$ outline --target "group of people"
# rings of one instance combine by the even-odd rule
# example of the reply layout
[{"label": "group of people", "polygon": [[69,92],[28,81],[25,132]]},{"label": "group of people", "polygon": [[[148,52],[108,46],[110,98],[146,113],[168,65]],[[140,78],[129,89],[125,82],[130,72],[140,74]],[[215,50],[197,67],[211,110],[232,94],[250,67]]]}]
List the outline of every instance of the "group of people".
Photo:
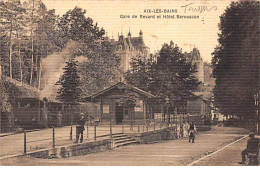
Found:
[{"label": "group of people", "polygon": [[[84,142],[83,141],[83,133],[85,129],[84,127],[85,123],[86,119],[85,121],[84,115],[82,112],[80,115],[80,118],[77,123],[76,130],[76,139],[75,143],[78,143],[79,139],[80,136],[80,143]],[[195,141],[195,134],[197,134],[197,131],[196,126],[194,122],[192,122],[189,126],[188,132],[189,134],[189,143],[191,140],[193,144]]]},{"label": "group of people", "polygon": [[[255,137],[254,133],[250,133],[249,136],[249,140],[247,141],[247,145],[246,149],[244,149],[241,153],[242,157],[242,161],[238,163],[241,164],[246,164],[246,157],[250,157],[248,156],[253,155],[255,159],[251,159],[255,162],[252,162],[258,165],[258,159],[259,149],[259,145],[260,139],[256,138]],[[188,129],[189,135],[189,143],[192,139],[192,143],[194,143],[195,138],[195,134],[197,134],[197,131],[196,126],[193,121],[189,126],[189,131]]]},{"label": "group of people", "polygon": [[[242,162],[239,163],[241,164],[245,164],[246,162],[246,156],[250,153],[255,153],[257,157],[259,149],[259,139],[255,137],[253,133],[252,133],[249,134],[250,139],[247,142],[247,147],[246,149],[242,151],[241,156],[242,154]],[[80,143],[84,142],[83,141],[83,133],[85,129],[84,127],[85,123],[86,119],[85,121],[84,114],[82,113],[80,114],[80,118],[78,121],[76,128],[76,139],[75,143],[78,143],[80,136]],[[188,134],[189,132],[189,143],[191,140],[193,144],[195,141],[195,136],[197,133],[197,131],[196,126],[194,122],[191,122],[190,126],[189,124]]]}]

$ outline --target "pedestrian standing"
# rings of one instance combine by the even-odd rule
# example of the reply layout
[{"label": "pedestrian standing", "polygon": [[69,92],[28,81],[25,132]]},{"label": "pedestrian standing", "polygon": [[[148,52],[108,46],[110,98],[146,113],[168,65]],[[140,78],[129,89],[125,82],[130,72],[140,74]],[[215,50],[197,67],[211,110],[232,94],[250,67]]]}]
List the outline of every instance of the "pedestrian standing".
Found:
[{"label": "pedestrian standing", "polygon": [[76,129],[76,142],[74,143],[78,143],[79,137],[81,134],[80,143],[84,142],[83,141],[83,131],[85,130],[84,126],[85,124],[85,120],[84,115],[82,112],[80,115],[80,118],[77,124]]},{"label": "pedestrian standing", "polygon": [[61,127],[62,125],[62,115],[60,111],[59,111],[57,115],[57,126]]},{"label": "pedestrian standing", "polygon": [[194,122],[192,122],[189,127],[189,143],[192,139],[192,143],[194,143],[195,139],[195,133],[197,133],[197,131],[196,126]]},{"label": "pedestrian standing", "polygon": [[186,121],[184,125],[183,126],[183,134],[184,132],[183,137],[187,137],[189,135],[188,131],[189,129],[189,125],[187,121]]},{"label": "pedestrian standing", "polygon": [[177,134],[177,138],[180,138],[180,124],[177,124],[176,126]]}]

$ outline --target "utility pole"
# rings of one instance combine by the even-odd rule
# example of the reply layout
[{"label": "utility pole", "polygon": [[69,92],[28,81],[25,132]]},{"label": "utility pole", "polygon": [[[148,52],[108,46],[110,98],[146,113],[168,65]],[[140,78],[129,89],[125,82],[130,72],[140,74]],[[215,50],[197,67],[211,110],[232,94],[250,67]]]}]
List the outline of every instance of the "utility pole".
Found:
[{"label": "utility pole", "polygon": [[253,95],[255,96],[254,97],[256,112],[255,116],[256,118],[255,120],[256,124],[255,122],[256,132],[259,136],[260,134],[260,119],[259,104],[259,89],[257,89],[257,93]]},{"label": "utility pole", "polygon": [[[259,99],[260,92],[259,87],[259,82],[258,80],[257,91],[255,102],[256,100],[255,104],[256,102],[256,114],[258,119],[257,120],[257,127],[256,125],[257,129],[257,134],[260,135],[260,118],[259,103],[260,102]],[[259,66],[259,72],[260,70],[260,63],[258,64]],[[259,74],[257,75],[259,76]],[[259,79],[259,77],[257,78]]]},{"label": "utility pole", "polygon": [[13,24],[11,19],[11,23],[10,21],[11,25],[10,28],[11,26],[10,31],[10,37],[9,52],[9,69],[10,77],[12,80],[12,51],[13,53],[12,48],[12,33],[13,29],[12,31],[13,27]]},{"label": "utility pole", "polygon": [[257,108],[256,112],[257,110],[258,119],[257,134],[260,135],[260,117],[259,104],[259,99],[260,101],[259,97],[260,93],[259,86],[260,88],[259,84],[259,80],[260,66],[260,60],[258,60],[258,75],[257,90]]},{"label": "utility pole", "polygon": [[254,100],[255,102],[254,103],[256,112],[255,110],[255,122],[256,132],[259,136],[260,134],[260,118],[259,103],[259,93],[260,95],[259,90],[259,81],[257,84],[257,89],[255,94],[254,95]]},{"label": "utility pole", "polygon": [[258,75],[257,79],[258,79],[257,85],[257,89],[255,95],[254,93],[254,98],[256,110],[256,130],[258,135],[260,135],[260,117],[259,104],[260,103],[259,99],[260,101],[259,97],[260,93],[259,86],[260,88],[259,84],[259,80],[260,76],[259,78],[260,70],[260,61],[258,61]]}]

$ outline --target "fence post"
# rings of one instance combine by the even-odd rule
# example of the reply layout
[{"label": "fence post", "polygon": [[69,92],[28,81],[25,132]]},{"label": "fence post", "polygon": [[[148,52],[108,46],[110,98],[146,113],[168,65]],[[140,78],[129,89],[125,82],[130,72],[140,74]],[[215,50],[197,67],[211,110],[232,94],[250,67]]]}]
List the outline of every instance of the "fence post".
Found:
[{"label": "fence post", "polygon": [[69,140],[72,140],[72,125],[70,131],[70,136]]},{"label": "fence post", "polygon": [[138,135],[140,132],[140,125],[138,123]]},{"label": "fence post", "polygon": [[154,132],[156,127],[156,122],[154,118]]},{"label": "fence post", "polygon": [[112,141],[112,122],[110,122],[110,138]]},{"label": "fence post", "polygon": [[24,128],[24,154],[26,154],[26,130]]},{"label": "fence post", "polygon": [[130,126],[130,130],[133,130],[133,123],[131,118]]},{"label": "fence post", "polygon": [[87,138],[89,138],[89,130],[88,121],[87,124]]},{"label": "fence post", "polygon": [[148,133],[149,128],[149,124],[146,124],[146,130]]},{"label": "fence post", "polygon": [[94,124],[94,139],[96,142],[96,124]]},{"label": "fence post", "polygon": [[124,133],[124,121],[122,121],[122,133]]},{"label": "fence post", "polygon": [[53,126],[53,148],[55,148],[55,130]]}]

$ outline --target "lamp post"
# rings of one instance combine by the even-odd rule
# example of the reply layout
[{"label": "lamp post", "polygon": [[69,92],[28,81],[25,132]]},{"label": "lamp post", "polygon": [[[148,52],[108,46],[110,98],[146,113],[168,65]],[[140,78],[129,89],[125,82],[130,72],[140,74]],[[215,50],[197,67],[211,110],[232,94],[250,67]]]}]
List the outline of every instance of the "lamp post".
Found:
[{"label": "lamp post", "polygon": [[169,103],[170,99],[169,100],[168,95],[165,100],[166,101],[167,111],[167,127],[169,127],[170,119],[169,107]]}]

